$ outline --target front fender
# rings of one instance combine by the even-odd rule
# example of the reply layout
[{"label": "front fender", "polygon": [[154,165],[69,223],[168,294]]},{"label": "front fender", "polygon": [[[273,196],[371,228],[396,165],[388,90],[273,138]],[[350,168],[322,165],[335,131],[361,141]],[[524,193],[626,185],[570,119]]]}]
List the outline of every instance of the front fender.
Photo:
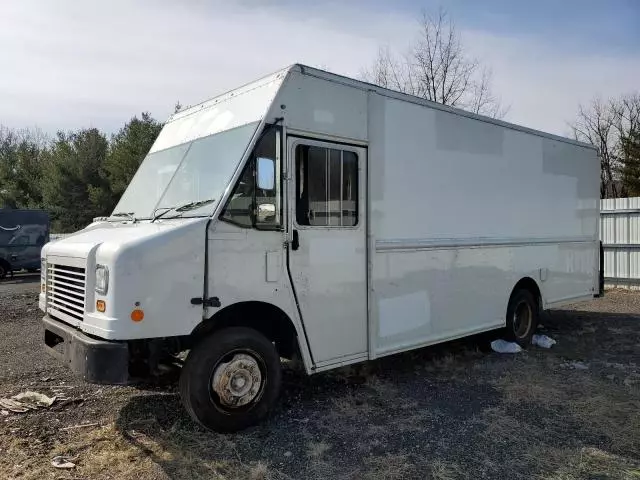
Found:
[{"label": "front fender", "polygon": [[[106,265],[109,269],[109,288],[106,295],[95,294],[95,301],[104,300],[107,306],[105,312],[101,313],[96,310],[95,302],[87,307],[88,320],[83,327],[84,331],[112,340],[136,339],[188,335],[203,319],[203,306],[191,304],[191,298],[202,296],[204,280],[205,234],[207,218],[188,221],[170,230],[161,230],[156,234],[123,244],[112,242],[102,244],[96,251],[96,264]],[[135,308],[144,311],[143,321],[132,321],[131,314]]]}]

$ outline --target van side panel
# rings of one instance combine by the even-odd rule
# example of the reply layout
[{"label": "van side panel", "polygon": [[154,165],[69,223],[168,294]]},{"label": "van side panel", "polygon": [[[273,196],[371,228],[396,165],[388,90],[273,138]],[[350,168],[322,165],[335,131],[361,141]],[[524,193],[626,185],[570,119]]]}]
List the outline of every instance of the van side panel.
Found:
[{"label": "van side panel", "polygon": [[380,95],[370,91],[368,123],[369,131],[371,256],[370,357],[457,337],[503,325],[508,299],[516,282],[524,276],[536,280],[546,305],[594,295],[596,280],[599,163],[594,151],[584,147]]},{"label": "van side panel", "polygon": [[370,358],[504,326],[507,302],[515,284],[524,277],[532,278],[539,287],[544,307],[592,296],[597,291],[599,164],[595,150],[574,142],[524,128],[453,111],[360,83],[302,67],[291,69],[268,114],[268,121],[282,115],[287,132],[318,139],[366,146],[368,150],[368,349]]},{"label": "van side panel", "polygon": [[367,94],[365,90],[315,77],[292,70],[286,78],[280,91],[276,97],[267,116],[267,121],[280,116],[284,117],[284,123],[287,127],[300,133],[305,133],[322,136],[326,141],[336,137],[345,142],[353,141],[358,142],[367,141]]}]

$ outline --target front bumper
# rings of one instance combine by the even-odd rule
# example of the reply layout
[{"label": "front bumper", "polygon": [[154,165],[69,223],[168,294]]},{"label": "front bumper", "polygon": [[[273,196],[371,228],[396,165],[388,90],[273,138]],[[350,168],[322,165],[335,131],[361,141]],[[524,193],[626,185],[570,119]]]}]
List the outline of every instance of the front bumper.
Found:
[{"label": "front bumper", "polygon": [[46,352],[69,366],[73,372],[79,375],[86,381],[91,383],[112,384],[126,384],[129,379],[129,351],[127,343],[114,341],[100,340],[89,336],[69,325],[45,315],[43,319],[44,329],[44,340]]}]

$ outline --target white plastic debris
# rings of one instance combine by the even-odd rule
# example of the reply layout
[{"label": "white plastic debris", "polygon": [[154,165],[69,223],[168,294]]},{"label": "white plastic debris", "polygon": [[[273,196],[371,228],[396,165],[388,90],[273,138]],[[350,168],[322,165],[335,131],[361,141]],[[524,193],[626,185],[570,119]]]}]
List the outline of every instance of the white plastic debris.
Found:
[{"label": "white plastic debris", "polygon": [[546,348],[546,349],[550,348],[558,342],[551,338],[546,335],[542,335],[534,334],[531,341],[532,345],[538,346],[542,348]]},{"label": "white plastic debris", "polygon": [[491,342],[491,347],[495,352],[500,353],[517,353],[522,351],[522,347],[514,342],[510,342],[500,339]]},{"label": "white plastic debris", "polygon": [[16,413],[24,413],[30,410],[29,408],[22,404],[11,399],[5,398],[0,398],[0,407],[9,411]]},{"label": "white plastic debris", "polygon": [[0,398],[0,407],[9,411],[16,413],[24,413],[30,410],[36,410],[39,408],[49,408],[55,401],[57,397],[50,397],[36,392],[28,391],[14,396],[10,398]]},{"label": "white plastic debris", "polygon": [[22,403],[30,406],[41,407],[50,407],[55,401],[56,397],[49,397],[43,394],[31,391],[27,391],[19,394],[11,398]]},{"label": "white plastic debris", "polygon": [[72,463],[77,460],[77,457],[63,456],[57,456],[52,459],[51,464],[54,467],[60,469],[72,469],[76,467],[76,463]]},{"label": "white plastic debris", "polygon": [[560,367],[564,368],[568,368],[578,370],[588,370],[589,366],[588,365],[581,361],[569,361],[571,362],[567,362],[560,364]]}]

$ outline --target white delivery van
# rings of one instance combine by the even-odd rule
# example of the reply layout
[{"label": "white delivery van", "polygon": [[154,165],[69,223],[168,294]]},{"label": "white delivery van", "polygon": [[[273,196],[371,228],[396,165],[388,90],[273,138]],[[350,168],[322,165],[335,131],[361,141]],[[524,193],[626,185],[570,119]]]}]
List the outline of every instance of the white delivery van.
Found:
[{"label": "white delivery van", "polygon": [[204,426],[221,431],[233,431],[259,421],[275,403],[281,385],[280,359],[298,355],[309,374],[502,327],[511,339],[527,345],[541,310],[592,297],[599,294],[599,161],[593,148],[581,143],[458,110],[301,65],[296,65],[171,116],[110,217],[42,249],[42,307],[47,349],[90,382],[125,383],[132,375],[155,371],[162,359],[188,350],[180,381],[181,398],[192,417]]}]

